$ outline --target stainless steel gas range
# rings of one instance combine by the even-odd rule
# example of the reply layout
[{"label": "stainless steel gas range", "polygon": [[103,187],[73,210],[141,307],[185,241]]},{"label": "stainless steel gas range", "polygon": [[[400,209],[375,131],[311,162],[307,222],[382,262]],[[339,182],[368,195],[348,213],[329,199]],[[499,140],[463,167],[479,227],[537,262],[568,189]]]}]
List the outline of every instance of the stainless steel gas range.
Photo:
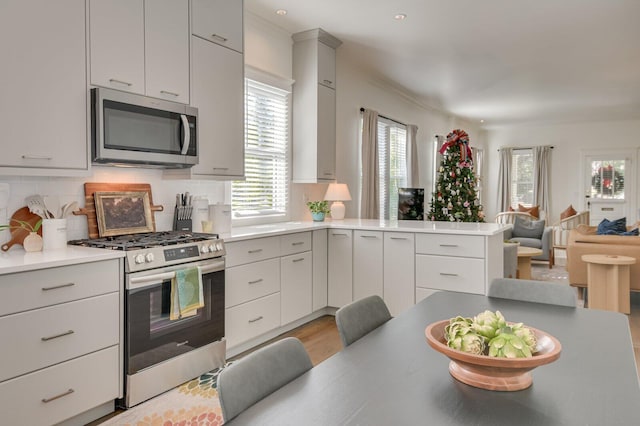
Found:
[{"label": "stainless steel gas range", "polygon": [[[216,235],[174,231],[170,231],[70,241],[69,244],[125,251],[124,357],[125,377],[124,398],[121,405],[128,408],[168,390],[205,372],[224,365],[226,346],[224,336],[225,253],[224,242]],[[171,301],[171,286],[178,270],[197,267],[203,282],[204,307],[198,309],[195,315],[177,319],[170,319]]]}]

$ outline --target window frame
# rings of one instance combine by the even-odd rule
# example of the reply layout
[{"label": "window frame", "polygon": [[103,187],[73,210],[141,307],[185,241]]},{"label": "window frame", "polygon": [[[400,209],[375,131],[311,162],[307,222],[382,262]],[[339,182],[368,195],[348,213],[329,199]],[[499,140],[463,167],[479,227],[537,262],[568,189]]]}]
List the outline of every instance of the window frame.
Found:
[{"label": "window frame", "polygon": [[[533,164],[534,158],[533,148],[519,148],[513,150],[511,154],[512,167],[511,176],[511,193],[510,206],[517,211],[519,203],[526,206],[531,206],[535,205],[535,201],[533,198],[529,201],[521,200],[517,200],[518,193],[517,192],[518,185],[530,185],[532,197],[536,196],[533,194],[534,188],[534,174],[535,164]],[[529,181],[520,182],[517,175],[517,160],[516,156],[523,156],[525,155],[530,157],[531,165],[531,173]]]},{"label": "window frame", "polygon": [[[248,116],[247,111],[248,87],[247,80],[252,80],[260,84],[272,87],[287,92],[287,135],[286,148],[287,152],[285,157],[286,165],[285,190],[286,201],[285,202],[285,213],[279,213],[263,214],[247,216],[237,216],[232,210],[232,222],[234,226],[247,226],[261,224],[283,222],[289,221],[291,216],[291,178],[292,156],[292,88],[294,81],[284,77],[272,74],[254,67],[246,66],[244,79],[245,83],[244,103],[245,107],[244,141],[245,145],[245,160],[247,155],[250,151],[247,147]],[[234,181],[229,183],[229,197],[233,210],[233,183],[239,181]],[[245,166],[245,173],[248,171]]]}]

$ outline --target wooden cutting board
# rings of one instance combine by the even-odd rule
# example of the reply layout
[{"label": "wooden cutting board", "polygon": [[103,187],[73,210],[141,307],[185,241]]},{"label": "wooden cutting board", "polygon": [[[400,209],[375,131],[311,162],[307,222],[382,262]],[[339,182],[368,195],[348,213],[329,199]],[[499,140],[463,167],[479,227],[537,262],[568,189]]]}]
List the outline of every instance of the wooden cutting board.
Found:
[{"label": "wooden cutting board", "polygon": [[[163,211],[163,206],[153,204],[150,184],[134,183],[101,183],[89,182],[84,184],[85,194],[85,207],[73,212],[74,215],[87,215],[88,233],[90,239],[99,238],[99,233],[95,207],[94,192],[148,192],[152,212]],[[155,217],[152,213],[151,218],[153,231],[155,231]]]},{"label": "wooden cutting board", "polygon": [[[5,251],[9,250],[13,245],[18,244],[22,245],[25,237],[29,235],[29,230],[22,228],[17,221],[23,221],[34,227],[38,221],[42,219],[40,216],[30,212],[29,208],[25,206],[17,210],[11,217],[8,225],[17,227],[10,229],[11,239],[6,243],[2,245],[1,249]],[[42,228],[41,226],[37,232],[42,237]]]}]

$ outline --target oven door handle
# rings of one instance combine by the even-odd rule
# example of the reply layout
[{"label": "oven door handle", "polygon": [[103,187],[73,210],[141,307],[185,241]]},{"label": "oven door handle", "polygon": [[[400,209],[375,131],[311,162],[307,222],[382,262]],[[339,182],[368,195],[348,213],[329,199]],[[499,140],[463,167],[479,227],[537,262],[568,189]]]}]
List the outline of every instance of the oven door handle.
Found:
[{"label": "oven door handle", "polygon": [[[162,273],[142,276],[140,277],[131,277],[129,283],[130,284],[129,288],[130,290],[147,286],[151,283],[152,284],[160,283],[166,280],[175,278],[176,272],[174,271]],[[200,272],[202,274],[207,274],[213,272],[224,271],[224,261],[218,261],[207,265],[199,266]]]}]

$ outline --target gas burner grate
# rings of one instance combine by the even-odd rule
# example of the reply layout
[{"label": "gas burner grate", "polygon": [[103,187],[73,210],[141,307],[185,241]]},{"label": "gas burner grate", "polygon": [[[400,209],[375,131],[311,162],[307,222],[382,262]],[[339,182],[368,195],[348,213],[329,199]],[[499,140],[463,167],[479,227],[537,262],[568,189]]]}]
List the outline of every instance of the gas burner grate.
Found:
[{"label": "gas burner grate", "polygon": [[132,250],[163,246],[191,243],[219,238],[217,234],[208,234],[179,231],[163,231],[159,232],[104,237],[95,239],[79,240],[68,241],[69,244],[88,247],[127,251]]}]

